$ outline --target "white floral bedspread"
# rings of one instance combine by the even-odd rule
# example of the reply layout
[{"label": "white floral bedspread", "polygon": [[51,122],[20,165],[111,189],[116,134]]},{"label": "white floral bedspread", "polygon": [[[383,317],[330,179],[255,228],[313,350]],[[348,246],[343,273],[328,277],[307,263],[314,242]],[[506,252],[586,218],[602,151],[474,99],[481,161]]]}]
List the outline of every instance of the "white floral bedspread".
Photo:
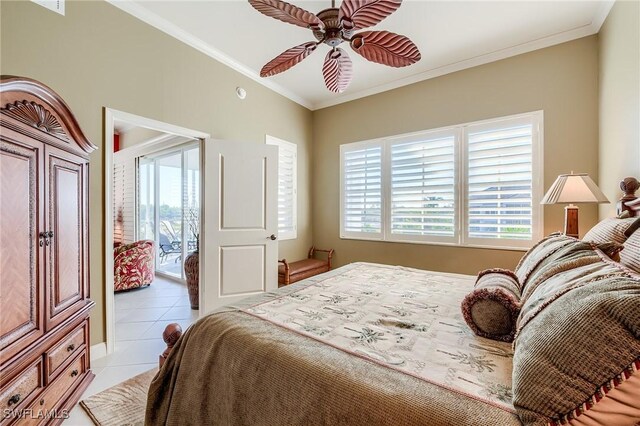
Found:
[{"label": "white floral bedspread", "polygon": [[512,353],[511,345],[475,336],[463,320],[460,307],[461,300],[473,287],[475,277],[425,271],[402,267],[361,263],[347,269],[343,273],[313,282],[299,290],[271,301],[252,306],[246,312],[343,350],[457,392],[462,393],[513,412],[511,387]]}]

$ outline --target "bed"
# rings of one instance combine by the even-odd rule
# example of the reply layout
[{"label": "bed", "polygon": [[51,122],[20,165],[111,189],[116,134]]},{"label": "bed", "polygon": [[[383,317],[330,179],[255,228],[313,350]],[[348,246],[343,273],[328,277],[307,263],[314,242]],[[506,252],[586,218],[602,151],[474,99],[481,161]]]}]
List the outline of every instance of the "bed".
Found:
[{"label": "bed", "polygon": [[[237,305],[222,308],[195,323],[182,335],[177,325],[168,326],[163,337],[169,346],[161,358],[164,364],[150,387],[145,424],[183,425],[188,424],[299,425],[522,425],[512,401],[513,344],[477,337],[465,323],[459,303],[474,287],[476,277],[377,264],[354,263],[282,288],[277,291],[249,298]],[[628,195],[621,208],[640,216],[640,201]]]}]

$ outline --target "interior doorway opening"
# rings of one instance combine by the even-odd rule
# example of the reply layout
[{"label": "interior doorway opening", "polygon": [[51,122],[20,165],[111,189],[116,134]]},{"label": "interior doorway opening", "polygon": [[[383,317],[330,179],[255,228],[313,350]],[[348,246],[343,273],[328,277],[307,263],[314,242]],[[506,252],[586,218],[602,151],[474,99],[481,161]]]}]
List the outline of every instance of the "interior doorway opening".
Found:
[{"label": "interior doorway opening", "polygon": [[204,293],[200,284],[204,279],[202,272],[189,291],[184,270],[184,261],[198,249],[203,211],[202,194],[204,189],[202,167],[206,134],[118,111],[105,109],[105,264],[106,349],[109,354],[128,345],[148,345],[154,343],[143,340],[161,340],[157,330],[172,322],[178,322],[185,328],[199,316],[198,305]]}]

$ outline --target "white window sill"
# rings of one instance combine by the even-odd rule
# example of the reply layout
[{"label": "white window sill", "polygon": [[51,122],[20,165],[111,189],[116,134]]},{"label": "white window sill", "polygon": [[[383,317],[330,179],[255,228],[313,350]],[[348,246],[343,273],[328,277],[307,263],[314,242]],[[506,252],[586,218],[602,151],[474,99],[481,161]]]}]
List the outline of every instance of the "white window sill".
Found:
[{"label": "white window sill", "polygon": [[[421,241],[393,240],[386,240],[367,238],[361,238],[341,236],[340,239],[345,240],[350,240],[372,242],[404,244],[428,245],[439,246],[443,246],[463,248],[486,249],[508,251],[517,251],[524,252],[528,251],[530,247],[521,247],[497,246],[474,244],[464,244],[443,242]],[[533,241],[531,246],[534,244]]]}]

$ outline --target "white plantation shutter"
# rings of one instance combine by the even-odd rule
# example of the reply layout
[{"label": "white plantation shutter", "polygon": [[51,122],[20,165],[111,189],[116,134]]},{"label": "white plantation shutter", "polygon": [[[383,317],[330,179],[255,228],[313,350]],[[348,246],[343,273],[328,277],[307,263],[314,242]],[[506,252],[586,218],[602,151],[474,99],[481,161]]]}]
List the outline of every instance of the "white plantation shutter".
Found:
[{"label": "white plantation shutter", "polygon": [[434,243],[514,249],[530,247],[534,241],[542,237],[542,166],[543,112],[534,112],[382,139],[341,145],[341,238],[366,239],[401,242]]},{"label": "white plantation shutter", "polygon": [[282,240],[297,238],[297,145],[292,143],[269,136],[266,139],[267,144],[276,145],[279,149],[278,174],[278,237]]},{"label": "white plantation shutter", "polygon": [[466,237],[469,242],[483,243],[489,241],[491,245],[505,245],[510,246],[529,245],[535,236],[539,197],[534,192],[534,157],[537,147],[537,125],[535,117],[528,117],[467,126],[465,133],[467,152],[467,228]]},{"label": "white plantation shutter", "polygon": [[381,239],[382,233],[382,144],[378,142],[373,143],[341,145],[341,152],[341,209],[342,213],[341,220],[341,236],[371,239]]},{"label": "white plantation shutter", "polygon": [[113,198],[114,237],[114,241],[126,244],[136,241],[135,230],[135,189],[136,185],[135,162],[132,158],[120,158],[117,154],[114,158],[113,183]]},{"label": "white plantation shutter", "polygon": [[455,132],[450,131],[425,134],[402,141],[391,141],[390,148],[390,223],[389,231],[392,239],[422,240],[429,241],[452,241],[456,234]]}]

